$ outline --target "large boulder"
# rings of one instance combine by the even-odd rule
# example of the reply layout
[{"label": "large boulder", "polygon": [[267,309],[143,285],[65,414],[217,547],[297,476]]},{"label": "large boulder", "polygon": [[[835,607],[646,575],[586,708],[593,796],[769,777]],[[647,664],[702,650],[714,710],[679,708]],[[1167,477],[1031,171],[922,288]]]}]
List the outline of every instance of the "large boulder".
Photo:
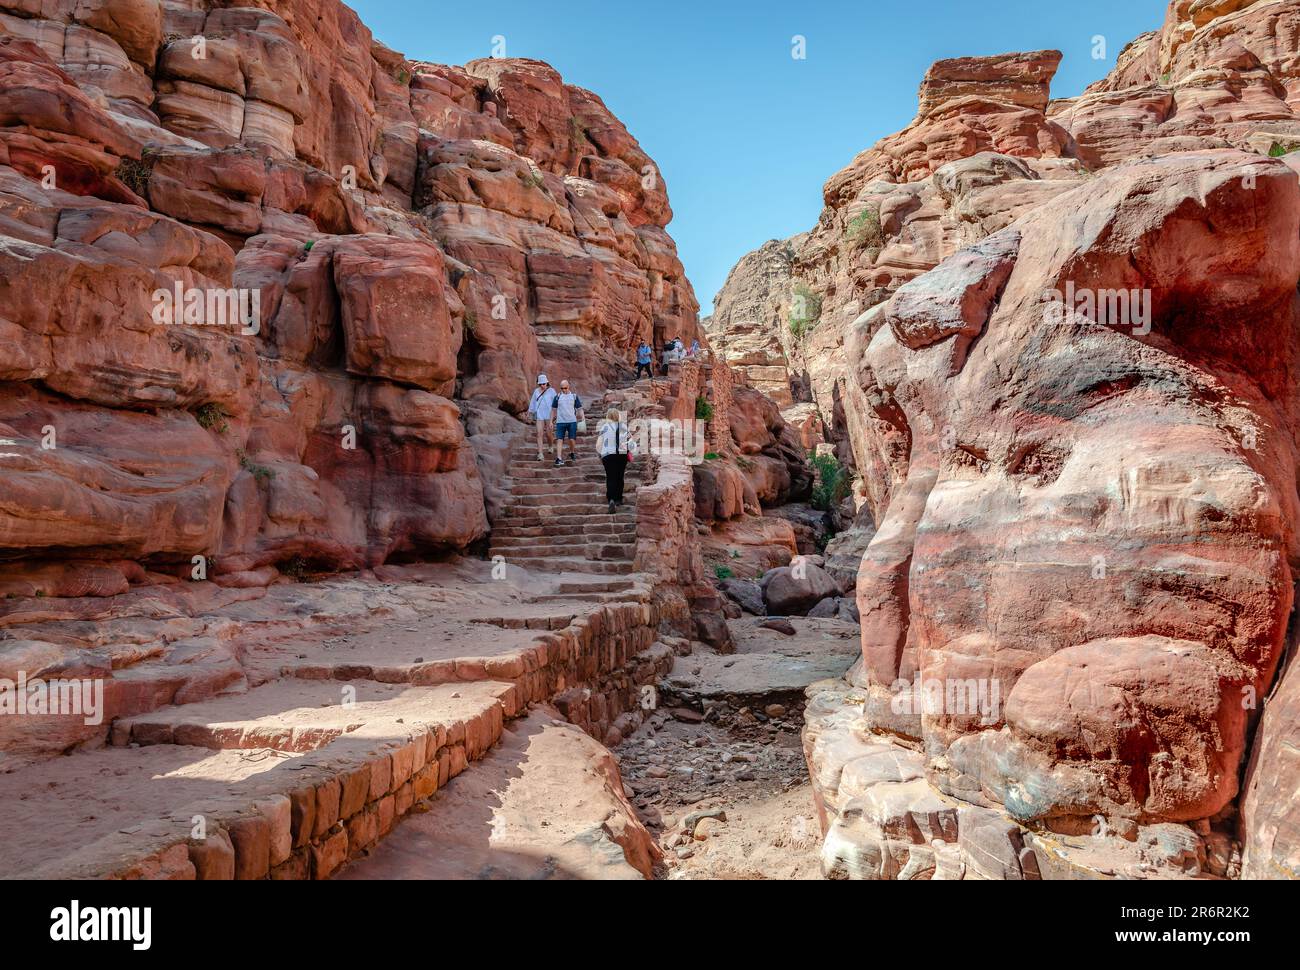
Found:
[{"label": "large boulder", "polygon": [[[1283,405],[1296,361],[1296,284],[1300,269],[1300,185],[1285,164],[1225,150],[1121,165],[1020,220],[1018,255],[984,324],[929,342],[904,343],[893,326],[877,327],[850,389],[896,485],[858,576],[868,719],[888,720],[888,690],[898,679],[997,683],[1004,704],[993,725],[964,709],[928,713],[914,724],[932,759],[945,757],[951,786],[976,785],[1023,821],[1106,814],[1146,821],[1209,820],[1235,798],[1253,705],[1242,702],[1265,692],[1277,667],[1291,603],[1297,505],[1291,420]],[[949,289],[956,320],[970,287]],[[888,436],[910,436],[909,452],[889,449]],[[992,261],[988,273],[1004,276],[1005,264]]]},{"label": "large boulder", "polygon": [[761,585],[768,613],[775,616],[805,615],[814,607],[827,598],[839,596],[841,591],[832,577],[821,567],[802,559],[796,559],[791,566],[775,568],[764,575]]}]

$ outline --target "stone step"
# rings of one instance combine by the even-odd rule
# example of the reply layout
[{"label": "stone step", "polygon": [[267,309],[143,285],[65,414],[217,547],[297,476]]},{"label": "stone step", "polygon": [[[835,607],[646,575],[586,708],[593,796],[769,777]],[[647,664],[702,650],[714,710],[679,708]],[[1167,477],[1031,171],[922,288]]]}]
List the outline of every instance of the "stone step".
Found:
[{"label": "stone step", "polygon": [[556,708],[541,706],[505,731],[499,745],[484,759],[442,791],[431,810],[407,819],[372,853],[351,863],[340,878],[375,880],[470,880],[484,878],[522,880],[580,879],[593,881],[650,879],[661,852],[625,798],[616,762],[601,744],[564,721]]},{"label": "stone step", "polygon": [[[516,506],[539,508],[564,508],[573,507],[573,511],[556,512],[556,515],[587,515],[594,511],[596,506],[607,506],[608,502],[604,498],[604,489],[591,489],[589,493],[555,492],[538,495],[513,495],[507,509]],[[622,500],[632,506],[636,505],[636,494],[624,491]]]},{"label": "stone step", "polygon": [[501,536],[495,533],[490,544],[493,551],[509,555],[509,550],[537,549],[541,555],[543,550],[551,551],[563,548],[572,548],[580,550],[602,549],[606,547],[615,547],[626,550],[629,557],[635,547],[635,537],[610,535],[602,536],[572,535],[564,536]]},{"label": "stone step", "polygon": [[510,559],[511,564],[534,570],[544,570],[553,573],[563,572],[626,575],[634,573],[634,564],[629,561],[600,561],[569,557],[514,557]]},{"label": "stone step", "polygon": [[[514,685],[487,681],[436,687],[282,680],[242,693],[117,721],[112,729],[111,744],[0,775],[0,871],[30,878],[329,878],[347,859],[373,846],[416,802],[427,798],[498,741],[506,718],[517,715]],[[204,825],[204,838],[193,837],[198,819]]]},{"label": "stone step", "polygon": [[556,526],[543,525],[531,526],[499,526],[491,532],[494,539],[515,538],[538,538],[574,536],[586,536],[589,540],[610,537],[624,538],[634,541],[636,534],[635,522],[611,524],[607,521],[594,520],[584,524]]},{"label": "stone step", "polygon": [[497,520],[498,529],[515,529],[581,527],[592,525],[630,526],[634,531],[636,524],[635,513],[625,506],[612,515],[607,512],[607,502],[604,507],[572,514],[538,514],[538,508],[526,508],[505,511]]},{"label": "stone step", "polygon": [[[603,482],[576,480],[570,483],[540,480],[536,482],[516,481],[511,488],[512,496],[521,498],[539,496],[598,498],[603,498],[606,493]],[[630,500],[638,490],[638,483],[627,483],[624,493],[625,498]]]},{"label": "stone step", "polygon": [[493,544],[487,552],[494,559],[498,557],[506,560],[506,565],[528,559],[563,557],[578,557],[615,562],[620,559],[630,563],[636,553],[636,544],[605,545],[582,542],[575,544],[530,540],[526,544],[507,546]]},{"label": "stone step", "polygon": [[[535,480],[548,481],[560,481],[585,480],[602,483],[606,480],[603,466],[595,466],[585,462],[557,469],[552,463],[534,462],[520,465],[510,469],[510,475],[513,480],[519,482],[531,482]],[[628,482],[643,480],[639,472],[634,473],[630,467],[624,480]]]}]

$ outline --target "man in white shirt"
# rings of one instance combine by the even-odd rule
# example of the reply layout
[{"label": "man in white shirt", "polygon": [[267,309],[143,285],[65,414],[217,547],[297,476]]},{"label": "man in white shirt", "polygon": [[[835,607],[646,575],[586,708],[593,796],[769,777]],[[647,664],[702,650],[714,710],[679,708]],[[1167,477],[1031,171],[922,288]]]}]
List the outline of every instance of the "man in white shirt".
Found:
[{"label": "man in white shirt", "polygon": [[560,392],[554,399],[552,405],[554,416],[556,435],[556,467],[564,465],[563,453],[566,437],[570,442],[571,461],[576,459],[576,441],[579,421],[585,422],[585,415],[580,398],[572,392],[568,381],[562,381]]},{"label": "man in white shirt", "polygon": [[529,413],[535,419],[539,462],[545,460],[544,447],[544,439],[546,430],[551,427],[553,416],[553,405],[557,395],[555,389],[550,386],[547,376],[543,374],[538,376],[537,387],[532,396],[529,407]]}]

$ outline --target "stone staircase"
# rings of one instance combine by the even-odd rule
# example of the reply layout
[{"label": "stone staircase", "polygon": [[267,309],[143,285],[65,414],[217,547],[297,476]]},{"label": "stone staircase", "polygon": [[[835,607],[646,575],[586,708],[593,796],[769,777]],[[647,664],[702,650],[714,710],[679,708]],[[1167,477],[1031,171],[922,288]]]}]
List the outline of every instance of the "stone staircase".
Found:
[{"label": "stone staircase", "polygon": [[[174,683],[115,670],[107,689],[140,695],[140,713],[106,723],[104,741],[0,776],[0,874],[54,878],[235,879],[326,879],[363,860],[409,816],[429,812],[433,835],[413,826],[376,876],[409,878],[425,872],[430,857],[445,858],[458,824],[482,841],[487,829],[473,792],[518,774],[513,761],[525,743],[536,784],[532,797],[580,826],[577,835],[544,838],[537,855],[562,854],[566,870],[600,878],[647,876],[650,853],[614,768],[600,744],[575,741],[574,731],[601,741],[641,723],[645,686],[659,683],[673,664],[674,650],[657,638],[664,612],[649,578],[633,571],[636,530],[635,496],[644,465],[629,468],[625,507],[609,514],[594,431],[607,406],[603,397],[588,404],[589,431],[578,439],[579,460],[562,468],[537,460],[533,441],[519,440],[512,455],[513,496],[492,540],[491,553],[534,574],[498,582],[483,562],[473,577],[456,579],[441,565],[380,567],[376,577],[277,586],[241,605],[226,635],[239,644],[242,675],[225,690],[188,695]],[[437,800],[445,786],[501,745],[494,767],[445,806]],[[487,850],[457,863],[470,878],[493,859]],[[624,816],[615,843],[599,835],[610,812]],[[568,792],[560,780],[576,771],[587,781]]]},{"label": "stone staircase", "polygon": [[509,474],[513,482],[510,502],[494,527],[489,553],[493,558],[501,556],[507,564],[534,570],[614,576],[632,574],[636,543],[636,496],[646,462],[638,459],[628,466],[623,506],[611,515],[605,497],[604,470],[597,452],[597,428],[609,406],[605,395],[593,401],[585,401],[588,430],[578,435],[577,459],[560,468],[554,465],[554,449],[548,447],[544,461],[538,461],[533,429],[516,443],[510,457]]}]

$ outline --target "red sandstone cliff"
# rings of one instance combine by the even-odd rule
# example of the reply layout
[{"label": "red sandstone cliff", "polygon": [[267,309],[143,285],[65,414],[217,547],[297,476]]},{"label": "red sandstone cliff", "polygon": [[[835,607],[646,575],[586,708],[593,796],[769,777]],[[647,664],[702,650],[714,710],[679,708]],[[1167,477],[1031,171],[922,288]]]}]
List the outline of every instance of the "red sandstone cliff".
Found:
[{"label": "red sandstone cliff", "polygon": [[[227,584],[264,584],[276,563],[353,568],[427,550],[464,547],[486,533],[484,486],[467,432],[489,436],[515,428],[539,369],[552,369],[600,390],[640,338],[695,337],[697,304],[665,227],[671,218],[665,185],[653,162],[595,94],[566,84],[550,66],[526,59],[480,60],[460,68],[411,62],[378,43],[342,3],[273,0],[258,7],[150,0],[3,0],[0,4],[0,342],[0,426],[5,468],[0,484],[0,589],[25,595],[112,594],[156,571],[188,574],[198,556]],[[258,295],[256,333],[180,315],[159,326],[153,293],[230,288]]]}]

